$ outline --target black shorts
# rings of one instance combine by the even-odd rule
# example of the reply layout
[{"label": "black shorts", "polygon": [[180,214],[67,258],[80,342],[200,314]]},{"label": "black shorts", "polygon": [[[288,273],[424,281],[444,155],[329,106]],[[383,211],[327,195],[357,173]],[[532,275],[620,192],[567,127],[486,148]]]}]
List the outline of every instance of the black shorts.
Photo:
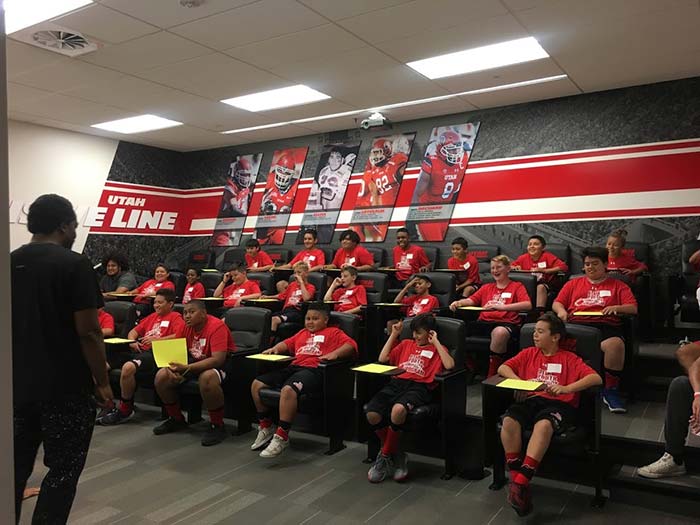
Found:
[{"label": "black shorts", "polygon": [[430,390],[427,384],[404,379],[392,378],[380,391],[375,394],[365,407],[365,413],[370,412],[375,412],[381,414],[387,421],[390,415],[392,407],[396,404],[404,405],[409,411],[417,407],[425,405],[431,401],[432,397]]},{"label": "black shorts", "polygon": [[519,341],[520,325],[502,322],[490,322],[478,321],[475,323],[470,323],[470,328],[473,335],[490,335],[494,328],[501,326],[507,329],[510,334],[510,338],[515,341]]},{"label": "black shorts", "polygon": [[[221,367],[210,369],[215,371],[218,375],[220,384],[223,384],[230,375],[232,370],[233,363],[231,359],[227,358],[224,363]],[[191,372],[187,374],[186,378],[193,379],[197,377],[207,370],[203,371],[198,373]],[[195,362],[188,353],[188,364],[191,364]]]},{"label": "black shorts", "polygon": [[108,360],[109,364],[112,369],[122,368],[128,362],[132,362],[137,366],[136,379],[153,379],[157,371],[157,367],[155,361],[152,351],[136,352],[131,350],[127,352],[115,352],[111,354]]},{"label": "black shorts", "polygon": [[284,368],[276,369],[255,378],[269,387],[280,388],[285,386],[289,386],[295,390],[297,394],[321,392],[323,385],[323,378],[322,371],[316,368],[303,367],[291,365]]},{"label": "black shorts", "polygon": [[473,289],[473,290],[472,294],[478,290],[478,289],[483,285],[479,283],[473,283],[466,285],[464,288],[472,287]]},{"label": "black shorts", "polygon": [[554,429],[555,434],[559,434],[568,428],[575,425],[576,419],[576,409],[572,406],[563,402],[541,397],[531,397],[522,402],[512,404],[507,410],[503,417],[510,417],[520,423],[521,427],[525,429],[532,429],[537,422],[545,419],[550,421]]},{"label": "black shorts", "polygon": [[273,315],[279,317],[284,322],[299,324],[304,324],[304,316],[300,309],[294,308],[287,308]]},{"label": "black shorts", "polygon": [[573,321],[571,322],[577,325],[586,326],[598,329],[601,333],[601,342],[606,340],[610,338],[617,337],[625,341],[624,332],[622,326],[618,326],[612,325],[605,323],[581,323]]}]

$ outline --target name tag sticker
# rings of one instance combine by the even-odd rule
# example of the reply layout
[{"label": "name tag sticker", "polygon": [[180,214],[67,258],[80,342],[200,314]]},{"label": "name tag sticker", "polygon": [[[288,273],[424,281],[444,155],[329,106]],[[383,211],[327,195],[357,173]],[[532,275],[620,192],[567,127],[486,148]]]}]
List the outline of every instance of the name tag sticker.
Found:
[{"label": "name tag sticker", "polygon": [[547,366],[547,372],[550,373],[561,373],[562,371],[562,364],[560,363],[548,363]]},{"label": "name tag sticker", "polygon": [[315,335],[313,338],[313,342],[317,342],[322,343],[325,341],[325,336],[323,335]]},{"label": "name tag sticker", "polygon": [[353,264],[354,264],[356,260],[355,257],[351,257],[347,259],[347,263],[352,265]]},{"label": "name tag sticker", "polygon": [[539,267],[537,268],[545,268],[547,267],[546,262],[542,261],[543,262],[538,262],[537,266]]},{"label": "name tag sticker", "polygon": [[501,294],[501,298],[507,299],[512,297],[512,293],[508,292],[502,292]]},{"label": "name tag sticker", "polygon": [[424,350],[422,351],[421,352],[421,357],[424,357],[429,359],[433,357],[434,353],[433,351],[428,350]]},{"label": "name tag sticker", "polygon": [[354,291],[355,290],[347,290],[345,293],[346,296],[348,297],[353,295]]},{"label": "name tag sticker", "polygon": [[237,293],[240,294],[242,294],[246,292],[245,288],[241,288],[239,289],[238,289]]},{"label": "name tag sticker", "polygon": [[198,341],[200,342],[200,347],[202,348],[206,346],[207,339],[206,338],[202,338]]},{"label": "name tag sticker", "polygon": [[410,260],[411,259],[413,259],[413,255],[414,254],[410,253],[406,255],[406,258]]},{"label": "name tag sticker", "polygon": [[611,291],[609,290],[600,290],[599,292],[599,296],[602,297],[610,297],[611,295]]},{"label": "name tag sticker", "polygon": [[166,320],[160,322],[160,327],[167,328],[169,326],[170,322]]},{"label": "name tag sticker", "polygon": [[429,299],[425,298],[427,299],[422,299],[419,303],[423,305],[428,304],[429,300]]},{"label": "name tag sticker", "polygon": [[309,255],[308,258],[309,261],[314,261],[316,260],[316,256],[312,255]]},{"label": "name tag sticker", "polygon": [[258,263],[256,262],[254,263],[253,263],[252,267],[255,268],[259,267],[258,266]]},{"label": "name tag sticker", "polygon": [[470,262],[468,262],[464,265],[464,269],[468,270],[469,269],[471,265]]}]

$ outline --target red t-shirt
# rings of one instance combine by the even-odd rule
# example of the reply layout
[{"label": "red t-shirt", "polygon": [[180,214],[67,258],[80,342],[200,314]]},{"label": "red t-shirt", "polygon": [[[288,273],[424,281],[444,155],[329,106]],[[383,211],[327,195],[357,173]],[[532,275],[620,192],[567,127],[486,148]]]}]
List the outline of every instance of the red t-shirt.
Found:
[{"label": "red t-shirt", "polygon": [[465,272],[457,274],[457,279],[460,284],[468,280],[475,284],[481,284],[478,260],[473,255],[468,254],[465,261],[461,261],[452,256],[448,260],[448,269],[457,270],[465,269]]},{"label": "red t-shirt", "polygon": [[273,264],[273,262],[269,255],[265,252],[261,250],[253,257],[246,253],[245,257],[247,268],[258,268],[268,266]]},{"label": "red t-shirt", "polygon": [[[608,256],[607,269],[612,270],[627,269],[635,271],[641,268],[643,272],[648,269],[646,264],[635,259],[635,257],[629,253],[623,251],[619,257],[612,257]],[[630,282],[635,283],[637,275],[628,275]]]},{"label": "red t-shirt", "polygon": [[426,313],[431,313],[433,309],[439,308],[439,302],[437,298],[431,295],[426,295],[420,296],[415,294],[404,297],[401,302],[406,306],[406,313],[407,317],[412,317]]},{"label": "red t-shirt", "polygon": [[[559,385],[566,386],[596,372],[583,361],[579,356],[572,352],[560,348],[554,355],[546,356],[537,347],[533,346],[522,350],[516,355],[508,360],[504,364],[513,370],[518,377],[524,380],[540,381],[549,385]],[[581,393],[575,393],[555,395],[544,392],[536,392],[531,395],[560,401],[578,408]]]},{"label": "red t-shirt", "polygon": [[137,292],[137,297],[133,298],[135,303],[139,303],[146,304],[150,303],[151,298],[147,297],[138,297],[141,296],[154,296],[159,289],[175,289],[174,283],[168,280],[159,282],[154,279],[150,279],[138,287]]},{"label": "red t-shirt", "polygon": [[185,287],[183,295],[182,303],[185,304],[189,303],[191,300],[205,297],[206,293],[203,285],[201,282],[197,282],[192,285],[189,284]]},{"label": "red t-shirt", "polygon": [[421,267],[427,266],[431,263],[422,247],[414,245],[409,245],[407,249],[405,250],[398,246],[393,247],[393,255],[394,267],[398,270],[395,275],[398,280],[404,281],[414,274],[419,272]]},{"label": "red t-shirt", "polygon": [[561,303],[569,313],[569,322],[590,323],[601,323],[619,326],[621,322],[620,318],[612,315],[600,316],[573,316],[573,312],[586,311],[600,311],[608,306],[623,305],[637,305],[636,299],[628,285],[619,280],[608,277],[600,283],[594,284],[584,276],[567,281],[554,301]]},{"label": "red t-shirt", "polygon": [[104,310],[104,308],[100,308],[98,311],[98,321],[101,329],[111,329],[113,332],[115,328],[115,322],[113,316]]},{"label": "red t-shirt", "polygon": [[[301,303],[304,301],[301,288],[298,282],[294,279],[282,293],[278,294],[278,299],[285,301],[282,309],[290,308],[301,309]],[[313,299],[316,290],[314,285],[310,283],[306,283],[306,288],[309,293]]]},{"label": "red t-shirt", "polygon": [[[182,317],[179,313],[172,311],[161,317],[155,312],[149,315],[138,323],[134,330],[136,331],[139,337],[149,336],[156,339],[165,337],[171,335],[179,335],[186,326]],[[151,350],[151,343],[142,343],[140,347],[144,350]]]},{"label": "red t-shirt", "polygon": [[[536,262],[529,253],[525,253],[518,257],[512,264],[514,266],[518,266],[523,270],[527,271],[541,269],[549,269],[557,267],[563,272],[568,271],[568,266],[554,255],[550,252],[544,251]],[[539,282],[551,282],[555,277],[557,275],[552,273],[548,274],[533,272]]]},{"label": "red t-shirt", "polygon": [[224,302],[223,307],[234,307],[236,302],[240,297],[255,294],[261,292],[258,281],[248,279],[239,285],[234,283],[226,287],[223,291]]},{"label": "red t-shirt", "polygon": [[321,357],[334,351],[344,344],[349,343],[352,347],[357,355],[357,343],[341,330],[335,327],[327,327],[317,332],[311,332],[305,328],[292,337],[283,341],[289,350],[295,357],[291,365],[313,368],[318,367]]},{"label": "red t-shirt", "polygon": [[374,265],[373,255],[363,247],[358,245],[347,253],[343,248],[338,249],[333,259],[332,264],[339,268],[346,264],[357,267],[367,265]]},{"label": "red t-shirt", "polygon": [[417,382],[430,384],[434,382],[435,375],[439,373],[442,369],[442,361],[437,350],[434,345],[418,346],[414,339],[404,339],[392,348],[389,355],[389,363],[406,371],[395,377],[401,379],[405,379]]},{"label": "red t-shirt", "polygon": [[325,265],[325,256],[324,252],[320,249],[316,249],[308,250],[304,249],[297,253],[290,263],[292,266],[298,262],[305,262],[310,266],[308,267],[313,267],[321,265]]},{"label": "red t-shirt", "polygon": [[340,301],[340,303],[335,305],[335,311],[344,312],[355,308],[367,304],[366,288],[361,285],[356,285],[352,288],[338,288],[332,293],[332,301]]},{"label": "red t-shirt", "polygon": [[203,328],[198,332],[192,327],[186,325],[181,335],[185,338],[190,358],[194,361],[199,361],[211,357],[213,353],[220,352],[235,352],[235,345],[230,331],[224,322],[211,315],[207,315],[207,320]]},{"label": "red t-shirt", "polygon": [[[481,306],[487,308],[494,304],[502,304],[507,305],[531,300],[523,284],[519,282],[510,280],[504,289],[498,288],[496,283],[488,283],[481,286],[474,294],[470,295],[468,299],[474,302],[475,306]],[[478,320],[488,322],[503,322],[513,324],[520,324],[521,320],[517,311],[488,310],[480,312]]]}]

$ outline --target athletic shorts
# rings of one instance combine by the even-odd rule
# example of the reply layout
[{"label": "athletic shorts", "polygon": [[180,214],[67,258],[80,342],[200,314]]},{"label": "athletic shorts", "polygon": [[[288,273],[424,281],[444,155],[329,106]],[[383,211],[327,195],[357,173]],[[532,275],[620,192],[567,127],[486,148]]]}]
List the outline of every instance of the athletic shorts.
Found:
[{"label": "athletic shorts", "polygon": [[612,325],[605,323],[580,323],[574,321],[573,324],[590,327],[598,329],[601,333],[601,342],[614,337],[618,337],[624,341],[625,341],[624,332],[622,326],[618,326]]},{"label": "athletic shorts", "polygon": [[520,423],[521,427],[525,429],[532,429],[537,422],[541,420],[549,420],[554,428],[555,434],[560,434],[568,428],[575,425],[576,419],[576,409],[572,406],[563,402],[541,397],[531,397],[522,402],[512,404],[507,410],[503,417],[510,417]]},{"label": "athletic shorts", "polygon": [[519,341],[520,325],[502,322],[491,322],[477,321],[479,322],[469,324],[472,331],[472,335],[490,335],[494,328],[501,326],[507,329],[510,334],[510,338],[516,341]]},{"label": "athletic shorts", "polygon": [[111,368],[114,369],[122,368],[128,362],[133,362],[137,367],[136,377],[139,379],[153,379],[157,371],[157,367],[155,361],[152,351],[148,350],[143,352],[127,351],[129,352],[116,352],[112,354],[108,360]]},{"label": "athletic shorts", "polygon": [[[214,372],[216,372],[219,378],[219,383],[223,384],[227,378],[231,374],[231,370],[233,365],[232,360],[227,358],[222,366],[218,368],[213,368]],[[197,378],[197,377],[207,370],[197,373],[189,372],[186,376],[186,378],[191,379]],[[195,362],[188,353],[188,364],[191,364]]]},{"label": "athletic shorts", "polygon": [[420,406],[426,405],[431,401],[432,397],[431,393],[427,384],[405,379],[393,378],[379,391],[375,394],[365,407],[365,413],[370,412],[380,413],[386,421],[390,416],[392,408],[395,404],[403,405],[409,411]]},{"label": "athletic shorts", "polygon": [[289,386],[295,390],[297,394],[306,393],[312,393],[321,392],[323,385],[323,378],[322,371],[316,368],[303,367],[291,365],[284,368],[276,369],[257,377],[256,379],[268,386],[275,388],[281,388],[285,386]]},{"label": "athletic shorts", "polygon": [[299,324],[304,324],[304,316],[300,309],[295,308],[287,308],[273,315],[281,318],[280,319],[284,322]]}]

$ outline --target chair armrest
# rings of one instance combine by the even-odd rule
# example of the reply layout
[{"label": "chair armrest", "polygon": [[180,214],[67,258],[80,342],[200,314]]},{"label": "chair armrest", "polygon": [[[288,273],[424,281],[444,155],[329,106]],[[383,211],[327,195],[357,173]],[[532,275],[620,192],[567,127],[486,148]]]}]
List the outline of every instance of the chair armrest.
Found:
[{"label": "chair armrest", "polygon": [[251,349],[249,350],[237,350],[232,353],[228,353],[227,359],[238,358],[256,354],[261,353],[262,349]]},{"label": "chair armrest", "polygon": [[460,369],[456,369],[445,371],[435,375],[435,382],[444,382],[453,378],[457,377],[461,375],[465,375],[468,373],[465,367]]},{"label": "chair armrest", "polygon": [[333,369],[343,367],[348,367],[353,366],[357,361],[353,359],[338,359],[340,360],[326,361],[320,361],[318,368],[327,369]]}]

